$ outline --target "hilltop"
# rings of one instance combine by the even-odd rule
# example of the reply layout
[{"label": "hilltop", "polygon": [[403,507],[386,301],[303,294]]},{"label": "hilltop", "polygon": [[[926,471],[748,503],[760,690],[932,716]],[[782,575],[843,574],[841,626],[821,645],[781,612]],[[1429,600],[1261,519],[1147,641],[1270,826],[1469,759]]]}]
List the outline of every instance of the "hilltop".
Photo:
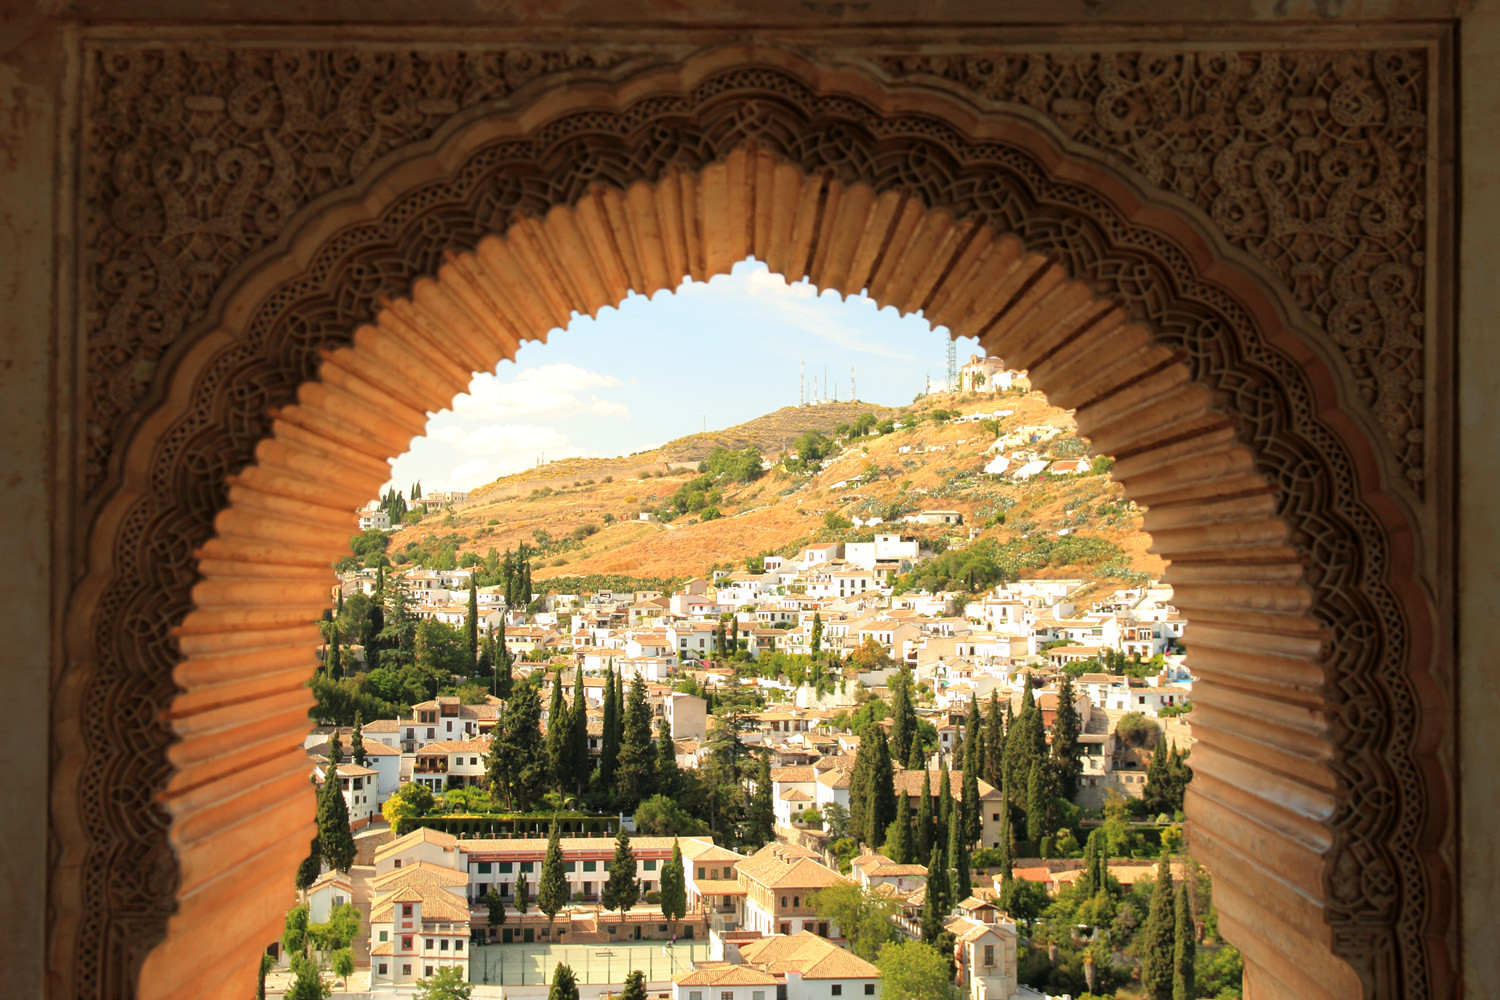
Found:
[{"label": "hilltop", "polygon": [[[1023,482],[984,473],[999,434],[1009,455],[1015,448],[1058,460],[1089,456],[1069,412],[1050,406],[1039,393],[1015,390],[998,394],[932,394],[900,409],[853,402],[784,408],[734,427],[677,439],[649,452],[609,459],[567,459],[508,476],[472,492],[470,501],[451,514],[434,514],[392,536],[390,552],[396,561],[479,555],[524,543],[540,550],[533,561],[534,580],[601,574],[664,579],[706,574],[716,568],[742,568],[749,557],[777,552],[789,555],[808,543],[865,537],[876,529],[854,526],[854,519],[896,521],[904,514],[935,508],[959,510],[965,517],[964,528],[901,525],[902,532],[921,535],[938,548],[970,546],[969,526],[1010,552],[1061,551],[1030,570],[1027,575],[1079,577],[1117,586],[1142,574],[1159,577],[1165,565],[1149,552],[1140,512],[1101,468],[1078,475],[1045,475]],[[756,448],[772,467],[750,483],[715,482],[688,513],[671,510],[672,500],[706,488],[697,471],[715,448]],[[793,472],[780,461],[801,434],[814,429],[830,436],[868,414],[876,433],[838,438],[820,469]],[[1012,413],[983,424],[962,419],[1006,410]],[[1045,544],[1065,537],[1100,541],[1063,547]],[[643,512],[663,520],[641,520]]]}]

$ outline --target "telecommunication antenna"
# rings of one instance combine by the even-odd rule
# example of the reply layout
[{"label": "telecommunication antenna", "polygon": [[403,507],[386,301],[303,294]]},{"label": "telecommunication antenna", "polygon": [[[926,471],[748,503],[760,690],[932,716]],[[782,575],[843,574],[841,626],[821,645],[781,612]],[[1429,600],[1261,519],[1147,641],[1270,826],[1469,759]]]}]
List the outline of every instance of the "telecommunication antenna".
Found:
[{"label": "telecommunication antenna", "polygon": [[948,389],[955,392],[958,388],[958,377],[956,349],[955,341],[950,337],[947,341],[946,352]]},{"label": "telecommunication antenna", "polygon": [[854,367],[851,365],[850,376],[850,386],[849,397],[850,401],[856,400],[855,377]]},{"label": "telecommunication antenna", "polygon": [[799,406],[805,406],[807,402],[806,389],[805,360],[800,362],[799,377]]}]

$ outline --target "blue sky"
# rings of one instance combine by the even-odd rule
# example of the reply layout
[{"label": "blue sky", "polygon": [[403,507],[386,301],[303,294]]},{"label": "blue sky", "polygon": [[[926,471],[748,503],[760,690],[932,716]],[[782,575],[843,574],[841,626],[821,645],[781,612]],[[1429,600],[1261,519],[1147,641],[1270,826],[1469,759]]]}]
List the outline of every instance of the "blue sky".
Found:
[{"label": "blue sky", "polygon": [[[886,405],[908,404],[924,387],[925,377],[944,378],[946,329],[935,330],[920,316],[901,317],[862,296],[845,299],[802,282],[789,285],[759,262],[747,261],[707,283],[687,283],[649,299],[633,294],[617,308],[603,309],[597,319],[576,316],[566,329],[550,331],[545,342],[524,344],[515,362],[503,362],[495,373],[478,374],[467,393],[429,421],[427,434],[393,464],[392,483],[403,490],[416,479],[427,489],[468,489],[534,465],[540,457],[615,456],[653,448],[669,440],[702,430],[726,427],[798,401],[799,363],[805,361],[809,387],[816,378],[821,395],[847,399],[852,365],[859,399]],[[979,349],[971,338],[957,343],[960,364]]]}]

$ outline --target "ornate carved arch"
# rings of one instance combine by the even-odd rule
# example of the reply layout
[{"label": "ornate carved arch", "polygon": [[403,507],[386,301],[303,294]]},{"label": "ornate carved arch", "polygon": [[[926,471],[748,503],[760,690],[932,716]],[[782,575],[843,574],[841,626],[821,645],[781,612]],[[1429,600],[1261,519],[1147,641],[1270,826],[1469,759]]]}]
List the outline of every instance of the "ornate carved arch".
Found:
[{"label": "ornate carved arch", "polygon": [[[1192,811],[1197,841],[1223,871],[1260,871],[1264,879],[1228,877],[1220,896],[1226,924],[1271,995],[1420,995],[1447,977],[1446,872],[1434,863],[1437,764],[1416,725],[1430,623],[1412,574],[1402,511],[1378,490],[1380,459],[1359,406],[1336,396],[1338,354],[1265,270],[1235,250],[1188,204],[1145,193],[1022,107],[983,111],[923,88],[878,86],[866,73],[815,66],[777,50],[720,50],[669,70],[628,73],[610,87],[558,84],[502,117],[477,106],[356,188],[330,196],[217,295],[211,316],[169,353],[163,396],[134,432],[118,489],[96,520],[90,575],[80,587],[61,716],[62,773],[80,792],[54,801],[62,864],[58,899],[85,899],[82,924],[57,935],[54,965],[79,969],[78,992],[126,993],[183,885],[197,929],[177,920],[148,977],[150,996],[214,991],[169,975],[167,957],[193,953],[199,934],[273,926],[285,897],[261,892],[246,915],[225,909],[241,882],[196,846],[229,844],[249,858],[240,869],[273,874],[306,850],[308,807],[291,796],[303,779],[285,759],[286,738],[305,722],[304,649],[348,520],[323,510],[357,504],[420,425],[422,407],[444,402],[524,337],[638,291],[721,272],[749,252],[787,273],[916,311],[1015,359],[1118,461],[1117,476],[1150,510],[1148,525],[1195,626],[1204,743]],[[357,407],[360,385],[388,385],[368,365],[388,341],[355,329],[373,322],[431,377],[380,422]],[[457,310],[464,275],[500,239],[525,251],[472,286],[509,274],[489,299],[512,319],[491,330]],[[328,470],[317,440],[337,429],[361,438],[339,484],[309,485]],[[142,814],[163,790],[175,816],[175,855],[162,827],[119,822],[122,789]],[[225,808],[221,780],[230,745],[260,783]],[[450,347],[439,357],[397,327],[437,316]],[[68,720],[100,717],[118,705],[132,709],[90,734]],[[367,416],[366,423],[327,424],[335,401]],[[297,542],[302,562],[264,555],[277,542]],[[178,744],[157,721],[169,702]],[[1012,285],[983,281],[1004,264]]]}]

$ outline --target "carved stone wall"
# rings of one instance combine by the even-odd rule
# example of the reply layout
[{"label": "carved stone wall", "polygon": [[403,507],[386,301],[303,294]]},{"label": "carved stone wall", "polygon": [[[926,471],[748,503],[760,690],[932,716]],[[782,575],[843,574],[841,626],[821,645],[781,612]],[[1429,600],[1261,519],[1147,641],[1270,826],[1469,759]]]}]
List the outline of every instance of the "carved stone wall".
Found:
[{"label": "carved stone wall", "polygon": [[[65,770],[83,775],[76,801],[55,802],[61,853],[82,852],[54,885],[83,921],[54,936],[53,968],[76,969],[76,995],[125,996],[172,908],[178,870],[155,799],[172,774],[164,715],[175,694],[173,625],[191,611],[195,552],[210,538],[228,486],[270,431],[270,413],[316,375],[320,356],[455,251],[592,191],[704,168],[751,143],[814,175],[908,194],[919,204],[1016,236],[1127,309],[1179,355],[1253,456],[1300,558],[1322,644],[1322,680],[1308,688],[1329,715],[1327,753],[1338,784],[1322,886],[1336,952],[1358,970],[1370,995],[1422,997],[1447,974],[1441,931],[1451,889],[1433,848],[1449,834],[1434,826],[1432,737],[1420,730],[1428,618],[1404,558],[1388,539],[1405,533],[1398,507],[1377,495],[1369,469],[1384,461],[1420,492],[1430,455],[1423,449],[1424,232],[1427,81],[1423,50],[1024,54],[909,57],[877,48],[829,60],[895,88],[861,98],[817,89],[789,55],[764,51],[717,57],[723,68],[688,85],[632,91],[632,100],[533,119],[385,200],[378,215],[325,228],[385,170],[432,153],[464,128],[571,91],[609,94],[686,55],[677,49],[170,47],[103,41],[86,45],[83,219],[88,398],[88,511],[104,511],[79,606],[57,734]],[[1153,220],[1188,219],[1175,236],[1120,209],[1136,189],[1127,181],[1108,193],[1057,171],[1061,161],[1162,186]],[[229,299],[256,267],[284,260],[288,234],[320,234],[288,277],[227,312]],[[1050,152],[968,133],[959,122],[1017,122],[1058,139]],[[1350,414],[1330,423],[1328,392],[1307,374],[1326,356],[1349,393]],[[1204,277],[1198,233],[1205,233],[1237,293]],[[1374,450],[1354,429],[1366,417],[1386,438]],[[967,93],[961,113],[934,97],[943,88]],[[896,94],[921,111],[891,112]]]}]

